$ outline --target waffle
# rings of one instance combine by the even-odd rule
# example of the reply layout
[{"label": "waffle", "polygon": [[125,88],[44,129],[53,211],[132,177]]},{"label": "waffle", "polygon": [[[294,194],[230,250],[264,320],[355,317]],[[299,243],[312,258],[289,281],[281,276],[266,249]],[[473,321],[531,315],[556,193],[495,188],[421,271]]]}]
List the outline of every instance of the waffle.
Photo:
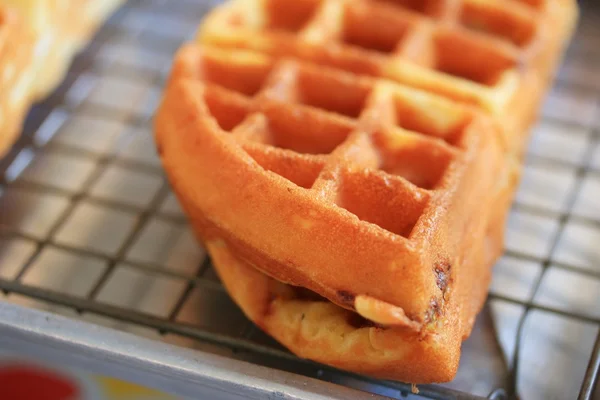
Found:
[{"label": "waffle", "polygon": [[[445,333],[455,345],[441,347],[431,375],[399,375],[416,381],[449,378],[457,360],[444,352],[457,352],[461,338],[469,332],[475,313],[484,299],[489,276],[488,266],[502,248],[501,235],[492,235],[495,227],[489,223],[496,216],[489,204],[513,191],[515,183],[505,162],[503,150],[493,125],[477,111],[415,89],[331,69],[293,61],[282,61],[259,54],[191,45],[180,50],[156,121],[158,149],[173,187],[200,238],[206,243],[218,240],[241,259],[279,281],[317,292],[339,307],[354,310],[368,321],[417,333],[439,324],[446,325]],[[464,265],[475,249],[483,248],[482,241],[488,241],[485,268]],[[438,317],[456,314],[452,324]]]},{"label": "waffle", "polygon": [[[519,156],[540,101],[572,28],[576,4],[558,1],[519,3],[506,1],[520,13],[536,13],[534,33],[517,35],[512,27],[510,38],[497,39],[458,24],[469,12],[466,3],[437,2],[313,1],[271,1],[232,1],[213,12],[199,31],[199,43],[187,44],[178,53],[155,121],[157,148],[173,188],[199,239],[205,244],[228,291],[250,319],[298,355],[341,368],[385,378],[421,383],[450,381],[457,371],[461,341],[468,336],[485,298],[493,264],[502,251],[505,219],[519,178]],[[504,9],[498,1],[468,2],[472,7]],[[483,20],[497,34],[503,26]],[[557,30],[539,35],[551,22]],[[401,24],[399,15],[414,25]],[[556,9],[568,12],[558,19]]]},{"label": "waffle", "polygon": [[62,80],[76,52],[87,42],[98,26],[123,0],[70,0],[64,1],[42,0],[0,0],[0,12],[2,16],[2,51],[0,65],[2,76],[3,93],[12,93],[3,97],[0,103],[0,125],[2,129],[0,136],[0,157],[6,152],[18,135],[25,115],[32,103],[44,97],[54,89]]},{"label": "waffle", "polygon": [[222,47],[234,47],[258,50],[279,57],[293,57],[358,73],[384,78],[443,95],[452,99],[476,105],[497,119],[508,148],[514,151],[522,150],[528,127],[535,119],[539,102],[548,86],[566,38],[570,35],[577,17],[576,1],[571,0],[300,0],[291,4],[286,0],[267,0],[259,1],[233,0],[220,7],[208,17],[199,31],[198,38],[204,43]]}]

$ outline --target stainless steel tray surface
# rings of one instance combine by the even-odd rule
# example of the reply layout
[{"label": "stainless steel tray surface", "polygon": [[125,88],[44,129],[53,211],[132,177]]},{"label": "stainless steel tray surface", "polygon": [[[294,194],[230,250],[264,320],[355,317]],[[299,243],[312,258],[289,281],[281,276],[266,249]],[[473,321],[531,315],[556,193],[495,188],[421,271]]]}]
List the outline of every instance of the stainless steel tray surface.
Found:
[{"label": "stainless steel tray surface", "polygon": [[191,39],[202,15],[218,1],[131,0],[111,19],[76,60],[63,84],[45,101],[32,108],[19,143],[0,164],[0,350],[129,379],[186,398],[360,399],[364,398],[501,399],[518,393],[523,399],[592,399],[600,362],[600,4],[584,1],[581,24],[537,125],[528,154],[525,173],[509,223],[506,254],[495,267],[490,297],[465,345],[458,377],[451,384],[419,386],[419,395],[411,394],[409,385],[365,378],[296,358],[252,325],[225,293],[206,255],[195,241],[160,169],[151,134],[151,121],[174,53],[183,41]]}]

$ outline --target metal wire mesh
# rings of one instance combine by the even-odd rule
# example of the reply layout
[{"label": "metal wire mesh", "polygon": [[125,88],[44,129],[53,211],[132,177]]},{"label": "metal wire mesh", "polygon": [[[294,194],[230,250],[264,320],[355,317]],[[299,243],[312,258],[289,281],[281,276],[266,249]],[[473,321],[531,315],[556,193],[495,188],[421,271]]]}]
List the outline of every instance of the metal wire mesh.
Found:
[{"label": "metal wire mesh", "polygon": [[[351,375],[295,358],[256,329],[229,299],[201,249],[197,246],[161,172],[150,133],[151,119],[173,54],[181,42],[191,37],[201,17],[216,1],[131,1],[113,17],[84,53],[76,59],[63,85],[44,102],[32,108],[22,137],[8,157],[0,161],[0,288],[8,299],[135,332],[152,338],[227,354],[398,398],[408,396],[410,386]],[[483,319],[493,319],[506,375],[485,380],[477,375],[478,359],[468,358],[461,367],[457,384],[421,387],[421,395],[432,398],[481,398],[502,385],[511,396],[518,391],[528,398],[568,398],[592,399],[600,361],[600,250],[600,209],[597,199],[600,194],[600,9],[591,2],[584,4],[581,26],[546,104],[529,152],[524,180],[510,220],[506,254],[495,269],[494,280]],[[554,334],[540,348],[538,335]],[[559,355],[558,368],[545,364]],[[495,391],[488,398],[501,398],[503,391]],[[479,387],[473,381],[486,380],[487,386]]]}]

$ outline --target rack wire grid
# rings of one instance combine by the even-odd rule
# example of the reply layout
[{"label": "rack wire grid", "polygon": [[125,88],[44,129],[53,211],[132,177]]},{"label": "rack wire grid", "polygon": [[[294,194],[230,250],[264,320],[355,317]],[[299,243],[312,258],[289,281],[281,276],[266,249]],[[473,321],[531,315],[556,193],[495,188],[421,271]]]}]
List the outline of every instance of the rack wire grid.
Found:
[{"label": "rack wire grid", "polygon": [[[111,18],[86,50],[77,57],[64,83],[45,101],[32,108],[19,143],[0,164],[0,325],[0,344],[35,336],[37,347],[30,341],[14,348],[40,356],[53,349],[50,361],[74,359],[83,354],[88,368],[97,371],[103,357],[114,361],[136,359],[135,368],[110,369],[140,382],[184,396],[199,397],[217,382],[235,384],[229,390],[248,398],[317,398],[317,394],[345,398],[416,398],[408,385],[356,376],[294,357],[252,325],[227,296],[204,253],[194,239],[162,173],[152,139],[150,123],[175,51],[183,41],[191,38],[201,18],[217,1],[186,1],[131,0]],[[600,398],[596,385],[600,361],[600,84],[600,5],[582,2],[582,20],[533,135],[522,184],[509,223],[506,254],[496,266],[489,299],[477,322],[472,336],[465,342],[458,376],[451,384],[419,386],[419,398],[452,399],[506,398],[518,394],[527,399]],[[226,372],[240,369],[236,378]]]}]

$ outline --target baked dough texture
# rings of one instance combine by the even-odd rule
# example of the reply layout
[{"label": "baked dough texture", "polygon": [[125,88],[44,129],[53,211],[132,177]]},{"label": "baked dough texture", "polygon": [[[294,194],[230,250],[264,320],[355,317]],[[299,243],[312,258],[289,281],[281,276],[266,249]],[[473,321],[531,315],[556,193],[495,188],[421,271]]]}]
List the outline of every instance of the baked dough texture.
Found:
[{"label": "baked dough texture", "polygon": [[505,221],[520,176],[521,160],[527,137],[577,19],[576,1],[564,0],[393,0],[233,0],[215,9],[201,25],[196,42],[184,45],[177,54],[155,122],[155,141],[168,178],[199,239],[206,245],[215,267],[229,293],[250,319],[297,355],[351,371],[413,383],[448,382],[457,373],[461,342],[468,336],[485,299],[493,265],[502,252]]},{"label": "baked dough texture", "polygon": [[0,157],[6,153],[19,135],[25,116],[32,104],[48,95],[62,80],[74,56],[87,42],[99,26],[124,0],[0,0],[0,86],[2,95],[0,99]]}]

